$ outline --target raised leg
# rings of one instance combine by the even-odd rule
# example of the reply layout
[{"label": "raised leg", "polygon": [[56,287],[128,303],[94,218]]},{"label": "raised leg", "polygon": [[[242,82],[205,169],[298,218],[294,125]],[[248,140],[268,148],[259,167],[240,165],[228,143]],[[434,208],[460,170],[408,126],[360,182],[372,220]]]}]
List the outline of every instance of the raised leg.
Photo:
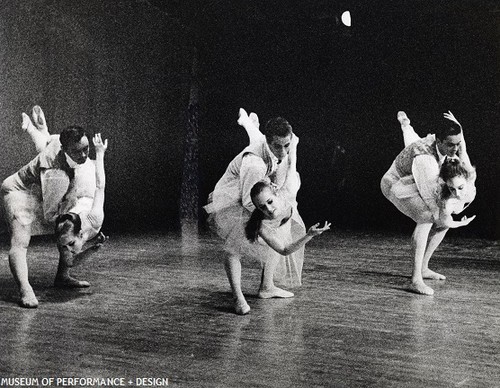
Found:
[{"label": "raised leg", "polygon": [[233,255],[231,255],[226,258],[225,264],[225,268],[226,272],[232,291],[235,302],[235,310],[237,314],[242,315],[249,314],[250,308],[246,301],[242,292],[241,283],[241,266],[240,257]]},{"label": "raised leg", "polygon": [[410,121],[405,112],[401,111],[399,111],[397,117],[398,121],[400,122],[402,131],[403,133],[404,145],[405,147],[421,139],[410,124]]},{"label": "raised leg", "polygon": [[46,137],[50,137],[50,135],[44,114],[40,106],[36,105],[35,105],[32,110],[32,115],[34,124],[39,131],[43,133]]},{"label": "raised leg", "polygon": [[243,108],[240,108],[239,113],[238,124],[243,127],[246,131],[249,138],[250,144],[254,143],[264,136],[260,131],[258,125],[259,123],[257,115],[255,113],[251,113],[249,117],[247,113]]},{"label": "raised leg", "polygon": [[35,125],[31,120],[27,114],[22,113],[22,129],[26,131],[31,138],[35,146],[37,152],[41,152],[45,149],[51,138],[48,130],[43,112],[39,106],[34,106],[32,113],[33,118]]},{"label": "raised leg", "polygon": [[11,223],[11,247],[9,253],[9,263],[12,274],[19,288],[20,294],[20,306],[28,308],[36,308],[38,305],[38,301],[29,282],[28,276],[27,251],[31,236],[31,229],[30,225],[24,225],[15,219]]}]

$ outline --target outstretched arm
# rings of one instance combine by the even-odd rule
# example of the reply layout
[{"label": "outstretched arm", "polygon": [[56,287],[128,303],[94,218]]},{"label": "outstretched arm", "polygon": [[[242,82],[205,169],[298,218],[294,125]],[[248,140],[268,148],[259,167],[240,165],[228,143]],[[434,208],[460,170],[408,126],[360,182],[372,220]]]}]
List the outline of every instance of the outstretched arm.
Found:
[{"label": "outstretched arm", "polygon": [[476,216],[475,215],[471,217],[463,216],[460,221],[454,221],[451,215],[449,214],[445,214],[447,215],[442,215],[436,224],[439,226],[449,228],[456,228],[468,225],[468,224],[474,220]]},{"label": "outstretched arm", "polygon": [[63,247],[59,247],[60,258],[65,262],[66,266],[71,267],[77,266],[81,264],[101,248],[104,243],[109,239],[101,231],[92,241],[89,245],[88,244],[86,249],[75,255],[72,254],[67,248]]},{"label": "outstretched arm", "polygon": [[325,222],[324,227],[319,227],[319,223],[315,224],[309,229],[305,235],[293,242],[288,244],[283,243],[281,239],[276,236],[275,232],[267,228],[261,228],[259,234],[266,243],[274,250],[278,253],[284,256],[288,255],[296,251],[312,239],[313,237],[321,235],[323,232],[330,229],[331,223]]}]

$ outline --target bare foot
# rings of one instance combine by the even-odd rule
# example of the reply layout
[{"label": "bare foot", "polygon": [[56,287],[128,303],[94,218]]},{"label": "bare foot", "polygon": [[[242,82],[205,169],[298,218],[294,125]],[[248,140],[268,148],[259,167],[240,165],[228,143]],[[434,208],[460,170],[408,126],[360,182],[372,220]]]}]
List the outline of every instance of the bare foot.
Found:
[{"label": "bare foot", "polygon": [[20,305],[21,307],[30,308],[37,308],[38,306],[38,301],[31,287],[28,289],[21,289],[20,292],[21,297],[20,301]]},{"label": "bare foot", "polygon": [[249,313],[250,311],[250,307],[245,300],[239,301],[238,299],[235,303],[235,310],[236,314],[241,315],[245,315]]},{"label": "bare foot", "polygon": [[274,287],[270,289],[260,289],[258,295],[258,297],[262,299],[277,298],[290,298],[294,296],[294,294],[293,293],[277,287]]},{"label": "bare foot", "polygon": [[35,105],[32,110],[32,116],[34,124],[37,128],[38,130],[43,131],[48,131],[48,130],[45,117],[43,112],[40,106],[36,105]]},{"label": "bare foot", "polygon": [[415,281],[417,282],[412,282],[410,286],[409,285],[409,290],[419,294],[428,295],[432,295],[434,294],[434,290],[430,287],[426,285],[423,281]]},{"label": "bare foot", "polygon": [[397,115],[397,118],[400,123],[402,126],[406,126],[410,124],[410,120],[409,119],[404,111],[399,111]]},{"label": "bare foot", "polygon": [[90,287],[90,283],[86,281],[82,281],[69,276],[65,277],[56,277],[54,284],[55,287],[60,288],[85,288]]},{"label": "bare foot", "polygon": [[446,278],[444,275],[440,274],[429,269],[422,271],[422,277],[425,279],[441,280],[445,280]]},{"label": "bare foot", "polygon": [[250,121],[250,119],[245,109],[241,108],[239,110],[239,117],[237,121],[237,123],[241,126],[245,127]]},{"label": "bare foot", "polygon": [[25,132],[26,131],[36,130],[36,128],[29,117],[26,113],[22,113],[22,128]]},{"label": "bare foot", "polygon": [[253,112],[251,112],[249,116],[250,120],[251,120],[255,127],[259,128],[260,126],[259,120],[257,114]]}]

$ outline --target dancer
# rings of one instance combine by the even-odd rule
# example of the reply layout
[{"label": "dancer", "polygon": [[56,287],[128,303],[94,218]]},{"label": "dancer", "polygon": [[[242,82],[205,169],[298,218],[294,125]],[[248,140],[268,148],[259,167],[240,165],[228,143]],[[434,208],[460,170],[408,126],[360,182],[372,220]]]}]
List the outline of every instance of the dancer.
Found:
[{"label": "dancer", "polygon": [[303,259],[304,253],[303,246],[313,238],[330,229],[330,223],[326,222],[321,229],[318,223],[314,225],[304,234],[293,230],[293,223],[297,208],[288,201],[295,198],[286,198],[287,191],[278,192],[269,180],[263,180],[256,183],[251,190],[251,196],[255,209],[246,225],[245,230],[247,239],[253,243],[263,245],[268,249],[259,249],[260,258],[263,267],[261,281],[258,296],[263,299],[275,297],[292,297],[294,294],[274,286],[274,280],[286,280],[291,275],[291,281],[300,284]]},{"label": "dancer", "polygon": [[[254,113],[249,116],[241,108],[238,122],[245,127],[251,139],[251,143],[231,161],[224,174],[209,197],[209,203],[204,207],[209,215],[209,221],[216,230],[218,235],[224,240],[224,249],[227,254],[225,261],[225,268],[235,301],[235,309],[237,314],[245,314],[249,312],[250,308],[245,299],[241,289],[241,256],[259,257],[257,244],[252,244],[246,239],[244,227],[255,207],[251,199],[250,192],[255,183],[265,178],[269,178],[276,186],[278,191],[283,190],[298,190],[300,182],[295,166],[290,166],[292,161],[289,154],[298,141],[297,137],[293,134],[291,126],[284,118],[278,117],[269,120],[266,124],[262,135],[257,127],[258,119]],[[294,228],[305,230],[300,216],[297,211],[294,217]],[[272,297],[283,297],[284,293],[278,292]],[[290,182],[292,178],[295,183],[295,189]],[[294,296],[291,292],[286,296]],[[288,178],[289,183],[285,184]]]},{"label": "dancer", "polygon": [[[87,282],[78,280],[70,276],[69,272],[70,268],[80,263],[99,248],[105,242],[107,238],[100,230],[102,226],[104,219],[105,174],[104,167],[104,155],[108,145],[107,140],[103,142],[100,134],[96,134],[93,139],[96,153],[95,169],[96,183],[95,192],[92,206],[90,210],[83,210],[79,214],[73,211],[59,215],[56,220],[55,232],[57,240],[57,244],[60,256],[58,269],[55,281],[55,286],[63,288],[87,287],[91,285]],[[84,244],[95,237],[97,237],[95,243],[83,251]]]},{"label": "dancer", "polygon": [[420,139],[411,126],[407,114],[399,111],[398,116],[403,132],[405,147],[397,157],[382,179],[381,188],[383,193],[401,212],[414,220],[417,224],[412,237],[414,260],[410,290],[421,294],[433,295],[434,290],[425,284],[423,279],[445,280],[445,276],[430,270],[428,266],[430,258],[443,239],[448,229],[468,225],[475,217],[463,217],[461,221],[454,221],[452,215],[460,213],[476,197],[474,184],[476,176],[475,170],[470,163],[461,125],[450,112],[444,114],[445,121],[434,134]]},{"label": "dancer", "polygon": [[[63,170],[68,176],[68,181],[74,177],[74,169],[79,165],[84,164],[87,160],[89,146],[88,139],[82,128],[78,127],[70,127],[63,130],[59,138],[54,137],[49,140],[44,149],[33,160],[18,171],[4,180],[1,187],[2,197],[11,234],[11,246],[9,252],[9,262],[11,271],[20,291],[20,306],[31,308],[38,306],[38,301],[28,280],[27,252],[32,232],[31,226],[36,217],[36,208],[39,203],[43,203],[42,198],[35,192],[50,193],[59,191],[48,187],[42,188],[44,182],[51,187],[52,181],[42,179],[46,173],[57,170]],[[34,109],[33,113],[37,124],[43,127],[40,123],[45,120],[38,109]],[[53,215],[44,208],[44,215],[48,221]],[[64,192],[60,197],[64,197]]]}]

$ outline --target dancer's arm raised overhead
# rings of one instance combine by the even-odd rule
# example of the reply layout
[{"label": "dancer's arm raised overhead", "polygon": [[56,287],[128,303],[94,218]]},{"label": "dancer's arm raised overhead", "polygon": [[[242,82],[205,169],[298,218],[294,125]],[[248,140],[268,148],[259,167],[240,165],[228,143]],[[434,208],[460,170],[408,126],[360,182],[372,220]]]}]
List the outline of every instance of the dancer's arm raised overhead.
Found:
[{"label": "dancer's arm raised overhead", "polygon": [[95,167],[96,177],[96,186],[94,198],[92,207],[89,216],[92,217],[97,217],[103,212],[105,192],[105,180],[104,159],[104,155],[107,149],[108,145],[108,141],[107,139],[103,142],[100,132],[93,137],[93,143],[95,147],[96,155]]},{"label": "dancer's arm raised overhead", "polygon": [[291,202],[295,202],[296,200],[297,194],[301,184],[300,177],[297,171],[297,150],[299,139],[295,134],[292,135],[292,139],[288,156],[288,168],[286,174],[286,178],[284,183],[280,190],[282,195],[284,195],[287,200]]},{"label": "dancer's arm raised overhead", "polygon": [[470,181],[475,183],[476,176],[476,172],[474,167],[473,167],[467,152],[465,137],[462,125],[458,121],[451,111],[446,112],[448,113],[443,113],[444,118],[454,122],[459,125],[462,130],[462,140],[459,146],[459,150],[458,150],[457,154],[459,158],[463,163],[466,168],[470,174]]}]

